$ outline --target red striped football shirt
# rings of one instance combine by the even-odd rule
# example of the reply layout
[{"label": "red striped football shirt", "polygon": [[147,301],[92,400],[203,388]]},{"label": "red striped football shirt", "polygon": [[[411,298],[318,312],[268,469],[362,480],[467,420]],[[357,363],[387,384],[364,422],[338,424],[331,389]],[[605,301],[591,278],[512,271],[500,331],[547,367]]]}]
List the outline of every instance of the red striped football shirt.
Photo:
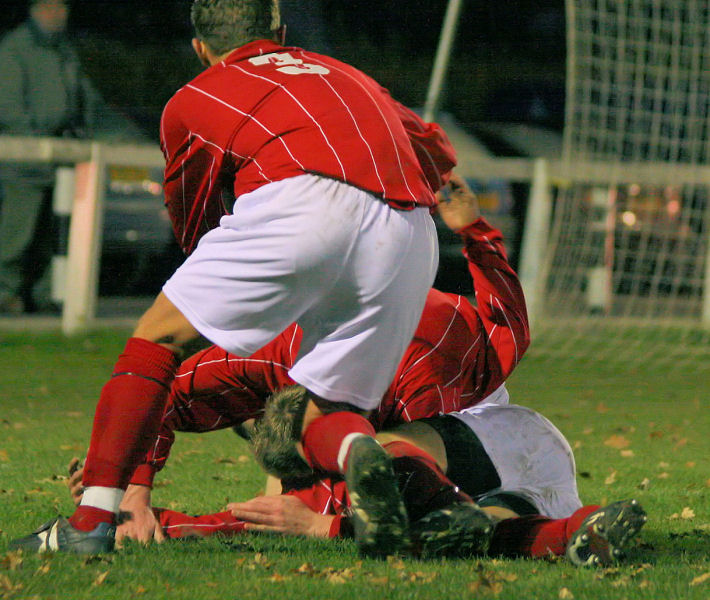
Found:
[{"label": "red striped football shirt", "polygon": [[178,91],[165,106],[161,122],[161,145],[166,159],[165,180],[165,200],[178,241],[188,254],[203,234],[217,226],[220,218],[232,210],[233,199],[268,183],[307,173],[330,177],[375,194],[396,208],[409,209],[419,205],[431,207],[436,203],[433,193],[444,183],[455,163],[455,154],[444,132],[435,124],[426,123],[414,113],[391,98],[388,92],[371,78],[345,63],[295,47],[284,47],[263,39],[238,48],[220,63],[210,67]]},{"label": "red striped football shirt", "polygon": [[[379,407],[370,418],[377,430],[422,418],[455,411],[475,405],[498,388],[515,368],[529,345],[530,338],[524,297],[518,278],[507,261],[500,231],[491,227],[483,218],[462,230],[477,300],[477,308],[461,296],[430,290],[418,328]],[[186,360],[177,373],[157,440],[145,463],[137,469],[133,482],[149,485],[155,471],[161,469],[167,459],[176,431],[203,432],[232,426],[261,415],[266,398],[275,391],[293,383],[288,373],[297,358],[302,330],[293,324],[266,346],[249,357],[237,357],[214,345]]]}]

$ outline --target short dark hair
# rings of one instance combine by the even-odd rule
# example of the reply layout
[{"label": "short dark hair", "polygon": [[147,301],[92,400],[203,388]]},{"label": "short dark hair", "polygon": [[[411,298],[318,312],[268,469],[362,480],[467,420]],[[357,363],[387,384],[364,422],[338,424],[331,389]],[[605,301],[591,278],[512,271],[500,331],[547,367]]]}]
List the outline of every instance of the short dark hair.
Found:
[{"label": "short dark hair", "polygon": [[279,26],[280,18],[278,0],[194,0],[191,9],[191,19],[197,37],[207,44],[215,54],[220,55],[254,40],[272,38],[274,32]]}]

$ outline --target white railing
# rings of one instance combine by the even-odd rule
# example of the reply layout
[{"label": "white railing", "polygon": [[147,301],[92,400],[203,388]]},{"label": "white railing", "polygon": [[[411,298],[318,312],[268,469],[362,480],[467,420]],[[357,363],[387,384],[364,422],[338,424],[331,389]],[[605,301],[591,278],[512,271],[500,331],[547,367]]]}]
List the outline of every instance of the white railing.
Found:
[{"label": "white railing", "polygon": [[59,267],[57,271],[64,281],[59,283],[64,292],[61,326],[64,333],[73,334],[89,329],[95,322],[98,291],[99,260],[101,252],[106,165],[127,166],[161,167],[165,164],[160,148],[154,145],[109,144],[80,140],[69,140],[60,138],[0,136],[0,162],[40,162],[56,164],[59,168],[53,205],[61,211],[71,213],[67,259],[58,261]]},{"label": "white railing", "polygon": [[[165,163],[160,149],[153,145],[113,144],[56,138],[0,136],[0,162],[47,162],[74,168],[76,184],[58,186],[70,193],[71,219],[65,289],[72,291],[65,295],[62,316],[62,330],[69,335],[90,328],[95,320],[98,289],[98,271],[101,242],[106,166],[162,167]],[[669,181],[689,181],[710,186],[710,167],[639,163],[616,165],[594,162],[568,164],[559,160],[516,158],[495,158],[469,138],[455,133],[450,138],[459,151],[459,174],[480,180],[499,179],[530,183],[530,196],[521,253],[520,276],[530,309],[531,319],[535,318],[543,292],[541,280],[548,237],[552,204],[552,186],[580,182],[606,184],[610,182],[627,183],[663,184]],[[710,324],[710,286],[706,285],[704,293],[703,323]],[[710,257],[707,258],[708,274],[705,281],[710,281]]]}]

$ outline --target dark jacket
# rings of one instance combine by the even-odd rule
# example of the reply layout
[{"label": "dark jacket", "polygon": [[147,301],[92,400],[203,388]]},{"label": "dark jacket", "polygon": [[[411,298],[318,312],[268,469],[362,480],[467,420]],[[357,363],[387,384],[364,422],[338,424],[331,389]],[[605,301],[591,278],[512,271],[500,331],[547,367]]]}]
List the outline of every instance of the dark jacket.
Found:
[{"label": "dark jacket", "polygon": [[[0,42],[0,133],[5,134],[74,137],[84,137],[91,134],[101,111],[102,100],[89,81],[82,73],[78,57],[66,35],[48,36],[42,33],[30,19],[7,34]],[[26,177],[51,183],[53,176],[53,166],[44,164],[28,165],[3,165],[0,177]]]}]

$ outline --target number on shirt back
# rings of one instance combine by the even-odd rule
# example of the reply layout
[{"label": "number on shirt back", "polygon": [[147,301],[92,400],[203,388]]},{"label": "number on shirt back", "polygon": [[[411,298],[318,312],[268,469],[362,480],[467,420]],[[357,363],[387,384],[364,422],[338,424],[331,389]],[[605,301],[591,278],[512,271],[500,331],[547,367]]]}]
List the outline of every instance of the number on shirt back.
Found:
[{"label": "number on shirt back", "polygon": [[276,64],[276,70],[290,75],[311,74],[320,74],[324,75],[330,73],[329,69],[324,66],[310,63],[306,63],[302,60],[294,57],[288,53],[272,53],[255,57],[248,59],[251,63],[257,66],[272,64]]}]

